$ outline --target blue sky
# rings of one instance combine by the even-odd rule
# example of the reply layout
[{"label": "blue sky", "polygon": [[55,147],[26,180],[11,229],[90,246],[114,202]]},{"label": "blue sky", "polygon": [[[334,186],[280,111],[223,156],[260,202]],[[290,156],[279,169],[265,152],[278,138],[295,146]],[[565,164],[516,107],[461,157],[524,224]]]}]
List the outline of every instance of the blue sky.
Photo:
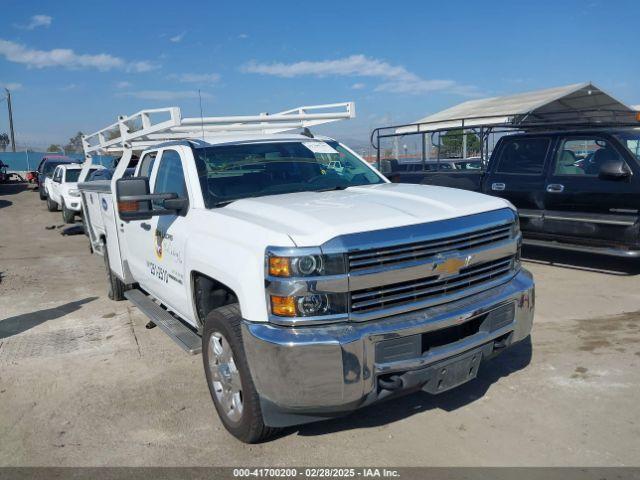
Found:
[{"label": "blue sky", "polygon": [[[591,81],[626,103],[640,104],[639,61],[637,46],[640,1],[520,1],[446,2],[412,1],[398,2],[352,1],[295,2],[281,1],[208,2],[174,1],[82,2],[73,0],[32,2],[4,0],[0,25],[0,83],[13,89],[15,124],[18,142],[36,145],[64,142],[77,131],[91,132],[112,122],[118,114],[132,113],[143,108],[179,105],[187,115],[198,114],[197,88],[201,88],[205,115],[246,114],[284,110],[298,105],[355,100],[358,119],[323,127],[318,131],[342,138],[364,140],[372,127],[410,121],[471,98],[494,96],[587,81]],[[0,107],[0,131],[8,130],[4,102]]]}]

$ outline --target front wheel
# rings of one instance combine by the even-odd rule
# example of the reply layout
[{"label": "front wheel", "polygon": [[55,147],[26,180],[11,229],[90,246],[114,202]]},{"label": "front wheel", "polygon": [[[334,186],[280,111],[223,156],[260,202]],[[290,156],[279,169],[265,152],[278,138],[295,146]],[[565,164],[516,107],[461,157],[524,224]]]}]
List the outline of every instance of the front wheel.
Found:
[{"label": "front wheel", "polygon": [[67,208],[63,200],[62,203],[62,213],[63,221],[68,224],[74,223],[75,216],[75,212],[74,211]]},{"label": "front wheel", "polygon": [[47,196],[47,208],[49,212],[54,212],[58,210],[58,204],[54,201],[52,200],[50,196]]},{"label": "front wheel", "polygon": [[253,383],[244,351],[241,334],[241,318],[239,305],[233,304],[212,310],[206,317],[202,339],[202,354],[206,379],[215,407],[224,426],[233,436],[246,443],[256,443],[267,439],[275,434],[279,429],[266,426],[263,420],[258,394]]},{"label": "front wheel", "polygon": [[47,196],[45,192],[44,191],[44,187],[42,186],[38,188],[39,196],[40,200],[45,201],[47,198]]}]

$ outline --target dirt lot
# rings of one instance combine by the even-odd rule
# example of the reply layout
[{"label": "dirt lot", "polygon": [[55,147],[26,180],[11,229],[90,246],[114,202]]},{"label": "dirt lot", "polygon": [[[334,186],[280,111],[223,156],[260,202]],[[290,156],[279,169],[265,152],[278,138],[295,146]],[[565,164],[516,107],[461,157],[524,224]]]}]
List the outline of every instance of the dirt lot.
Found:
[{"label": "dirt lot", "polygon": [[187,356],[158,329],[145,330],[146,319],[128,302],[115,303],[107,299],[102,259],[90,255],[85,236],[61,236],[61,213],[48,213],[37,194],[18,186],[0,187],[0,465],[62,466],[169,465],[428,465],[562,465],[599,466],[640,464],[640,312],[639,265],[591,256],[528,250],[526,265],[537,278],[537,311],[531,344],[522,344],[483,366],[478,379],[458,389],[436,397],[419,394],[357,412],[350,417],[288,430],[278,440],[247,447],[228,435],[217,418],[206,387],[200,356]]}]

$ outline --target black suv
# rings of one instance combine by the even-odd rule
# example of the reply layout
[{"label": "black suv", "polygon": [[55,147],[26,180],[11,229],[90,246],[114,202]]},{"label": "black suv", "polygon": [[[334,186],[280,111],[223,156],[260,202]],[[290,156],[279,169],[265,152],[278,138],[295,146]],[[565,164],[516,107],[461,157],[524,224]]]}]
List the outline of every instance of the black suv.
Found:
[{"label": "black suv", "polygon": [[525,243],[627,257],[640,257],[640,129],[591,129],[586,130],[534,132],[510,135],[500,138],[484,171],[462,170],[389,174],[394,181],[439,185],[478,191],[505,198],[518,207]]}]

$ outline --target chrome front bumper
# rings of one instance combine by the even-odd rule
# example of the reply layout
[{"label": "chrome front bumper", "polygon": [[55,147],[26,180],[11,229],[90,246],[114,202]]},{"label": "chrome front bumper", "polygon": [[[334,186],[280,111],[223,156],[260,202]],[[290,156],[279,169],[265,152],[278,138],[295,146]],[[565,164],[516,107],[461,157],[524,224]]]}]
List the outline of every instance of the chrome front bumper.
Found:
[{"label": "chrome front bumper", "polygon": [[[476,349],[483,358],[528,337],[531,330],[534,311],[534,282],[530,273],[523,269],[508,282],[480,293],[438,306],[368,322],[348,322],[330,325],[301,327],[282,327],[264,323],[243,322],[242,330],[244,346],[254,383],[260,396],[265,422],[271,426],[283,426],[304,423],[342,414],[382,399],[390,393],[381,387],[380,378],[403,376],[404,384],[398,391],[418,388],[433,391],[429,383],[432,367],[446,360],[463,355]],[[410,339],[439,330],[488,317],[492,311],[508,305],[511,317],[494,329],[485,327],[454,342],[436,346],[409,358],[405,354],[395,359],[388,355],[381,360],[376,348],[389,340]],[[391,351],[395,348],[393,343],[388,343]]]}]

